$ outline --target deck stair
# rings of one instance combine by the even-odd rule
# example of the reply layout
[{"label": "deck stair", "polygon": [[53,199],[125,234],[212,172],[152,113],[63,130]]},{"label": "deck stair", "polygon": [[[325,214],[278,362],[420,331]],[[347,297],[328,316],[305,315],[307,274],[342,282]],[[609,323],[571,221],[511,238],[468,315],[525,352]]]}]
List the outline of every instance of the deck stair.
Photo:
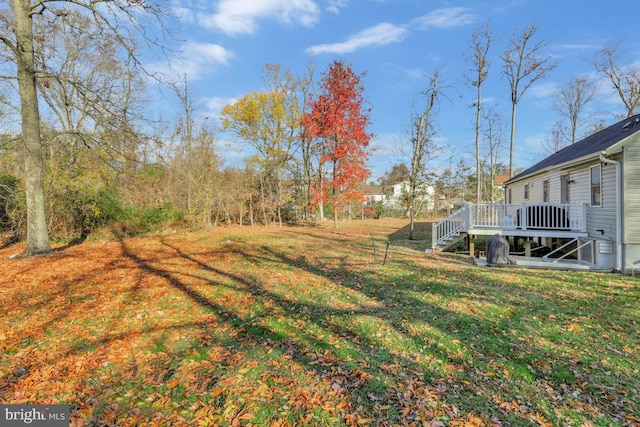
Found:
[{"label": "deck stair", "polygon": [[443,249],[450,246],[464,238],[468,229],[469,205],[466,204],[439,222],[432,225],[432,249]]}]

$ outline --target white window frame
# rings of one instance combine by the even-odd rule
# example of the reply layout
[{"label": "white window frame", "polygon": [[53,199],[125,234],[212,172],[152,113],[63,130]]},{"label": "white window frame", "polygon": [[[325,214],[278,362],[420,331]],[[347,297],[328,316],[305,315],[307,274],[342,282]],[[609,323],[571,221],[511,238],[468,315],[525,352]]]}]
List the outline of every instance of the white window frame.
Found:
[{"label": "white window frame", "polygon": [[529,185],[528,183],[524,185],[524,200],[529,200],[530,194],[530,183]]}]

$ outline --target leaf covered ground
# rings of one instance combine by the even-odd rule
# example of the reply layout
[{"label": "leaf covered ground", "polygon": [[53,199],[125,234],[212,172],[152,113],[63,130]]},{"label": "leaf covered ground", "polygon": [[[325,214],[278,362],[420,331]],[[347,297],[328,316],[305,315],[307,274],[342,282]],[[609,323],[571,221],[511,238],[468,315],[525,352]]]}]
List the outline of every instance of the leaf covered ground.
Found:
[{"label": "leaf covered ground", "polygon": [[[404,240],[402,220],[344,222],[338,231],[327,227],[230,227],[198,232],[183,232],[112,241],[88,241],[47,258],[11,260],[7,257],[23,249],[19,244],[0,250],[0,403],[69,403],[74,426],[107,426],[324,425],[529,426],[640,426],[640,281],[620,275],[539,270],[478,268],[453,255],[428,255]],[[383,266],[386,239],[392,240]]]}]

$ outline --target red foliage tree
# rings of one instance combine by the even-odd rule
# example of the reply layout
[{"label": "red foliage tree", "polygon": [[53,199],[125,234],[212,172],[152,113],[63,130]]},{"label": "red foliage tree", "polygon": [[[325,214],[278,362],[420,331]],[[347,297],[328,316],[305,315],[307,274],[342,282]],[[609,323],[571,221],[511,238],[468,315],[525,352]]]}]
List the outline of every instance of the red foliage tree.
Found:
[{"label": "red foliage tree", "polygon": [[370,121],[369,116],[370,109],[366,106],[360,76],[355,74],[349,66],[342,61],[335,60],[329,67],[320,83],[320,94],[310,102],[310,111],[305,114],[302,120],[305,136],[315,140],[314,147],[319,154],[320,172],[313,187],[315,203],[327,203],[332,206],[334,215],[334,228],[338,223],[338,215],[350,201],[363,200],[361,186],[369,175],[369,171],[366,166],[368,155],[367,151],[372,134],[367,133],[366,129]]}]

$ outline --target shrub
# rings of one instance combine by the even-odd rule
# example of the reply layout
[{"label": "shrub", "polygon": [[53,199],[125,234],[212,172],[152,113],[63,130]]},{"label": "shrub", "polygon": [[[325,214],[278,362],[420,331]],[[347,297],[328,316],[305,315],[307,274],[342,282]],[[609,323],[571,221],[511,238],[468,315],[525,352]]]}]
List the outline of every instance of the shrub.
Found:
[{"label": "shrub", "polygon": [[183,221],[184,218],[182,212],[177,209],[171,203],[167,203],[161,206],[149,208],[142,208],[135,206],[129,206],[125,209],[126,213],[124,219],[113,224],[113,230],[116,235],[121,236],[133,236],[156,231],[163,225],[169,222],[174,222]]},{"label": "shrub", "polygon": [[13,233],[19,234],[21,223],[26,214],[26,207],[24,197],[20,197],[22,193],[19,187],[19,179],[14,176],[0,172],[0,231],[9,231]]}]

